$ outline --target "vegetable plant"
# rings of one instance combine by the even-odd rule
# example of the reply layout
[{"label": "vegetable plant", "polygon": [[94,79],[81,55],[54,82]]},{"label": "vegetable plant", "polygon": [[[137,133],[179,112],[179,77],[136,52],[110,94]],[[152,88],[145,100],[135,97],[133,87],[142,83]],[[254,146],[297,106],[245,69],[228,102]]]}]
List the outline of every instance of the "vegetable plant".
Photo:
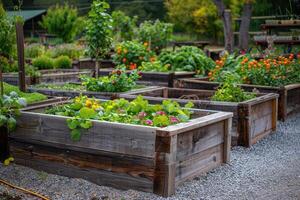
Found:
[{"label": "vegetable plant", "polygon": [[72,60],[67,56],[60,56],[54,60],[54,66],[55,68],[64,69],[68,69],[72,67]]},{"label": "vegetable plant", "polygon": [[215,65],[214,61],[210,58],[206,56],[202,50],[196,47],[188,46],[184,46],[174,51],[167,50],[163,50],[161,54],[160,54],[158,58],[162,63],[163,65],[167,64],[171,66],[172,71],[192,71],[196,72],[196,74],[200,75],[204,75],[208,73],[208,71],[214,67]]},{"label": "vegetable plant", "polygon": [[154,21],[144,21],[140,26],[138,30],[138,38],[140,42],[146,43],[149,45],[150,49],[156,52],[158,52],[163,48],[167,46],[167,45],[171,40],[173,33],[173,24],[168,23],[164,23],[158,20]]},{"label": "vegetable plant", "polygon": [[164,65],[159,61],[155,61],[153,62],[142,62],[141,66],[138,67],[139,72],[140,71],[149,72],[167,72],[171,71],[171,68],[169,64]]},{"label": "vegetable plant", "polygon": [[35,68],[40,69],[53,69],[54,67],[54,63],[53,59],[48,57],[44,55],[39,57],[38,57],[33,60],[32,64]]},{"label": "vegetable plant", "polygon": [[127,69],[133,70],[140,66],[141,66],[142,62],[147,62],[156,60],[155,54],[148,48],[148,44],[143,44],[133,41],[126,41],[117,45],[115,49],[116,53],[113,58],[115,63],[118,65],[125,65]]},{"label": "vegetable plant", "polygon": [[193,107],[193,103],[187,103],[183,109],[176,101],[167,100],[163,101],[162,104],[151,105],[147,100],[144,100],[142,96],[138,96],[135,100],[131,101],[123,99],[119,99],[111,101],[101,102],[95,99],[92,99],[85,96],[79,96],[72,100],[72,102],[68,104],[56,106],[46,110],[47,114],[61,115],[71,117],[70,119],[67,119],[67,124],[71,131],[71,139],[78,141],[82,137],[82,132],[92,127],[92,120],[97,120],[132,124],[159,127],[165,127],[190,120],[192,112],[189,108]]},{"label": "vegetable plant", "polygon": [[119,10],[112,12],[113,26],[113,32],[115,33],[115,37],[117,41],[124,41],[131,40],[134,38],[135,32],[137,28],[137,16],[132,17],[128,16],[123,12]]},{"label": "vegetable plant", "polygon": [[25,47],[25,57],[28,58],[34,58],[42,56],[45,52],[45,47],[43,45],[39,44],[32,44]]},{"label": "vegetable plant", "polygon": [[86,76],[82,76],[81,79],[83,85],[86,86],[86,90],[88,91],[101,92],[123,92],[128,91],[132,89],[136,86],[136,82],[140,77],[139,73],[137,71],[133,71],[129,74],[128,74],[123,70],[115,70],[108,76],[101,77],[97,78],[94,78]]},{"label": "vegetable plant", "polygon": [[4,95],[0,97],[0,127],[6,127],[8,131],[13,131],[16,127],[16,119],[19,115],[20,113],[19,109],[26,106],[26,100],[23,98],[19,98],[18,94],[17,93],[12,91],[12,92],[9,93],[9,95]]}]

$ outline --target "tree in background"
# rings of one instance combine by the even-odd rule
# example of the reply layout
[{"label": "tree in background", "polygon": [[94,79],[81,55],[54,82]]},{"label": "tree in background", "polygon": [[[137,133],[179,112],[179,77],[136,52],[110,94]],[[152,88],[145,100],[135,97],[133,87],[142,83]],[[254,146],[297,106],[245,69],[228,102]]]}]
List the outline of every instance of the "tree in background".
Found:
[{"label": "tree in background", "polygon": [[15,31],[15,27],[13,21],[9,19],[1,3],[0,4],[0,47],[0,56],[6,57],[7,59],[12,57],[13,54],[15,49],[15,42],[16,38]]},{"label": "tree in background", "polygon": [[113,26],[113,32],[114,32],[116,37],[115,37],[117,41],[122,41],[131,40],[134,38],[135,32],[137,28],[137,20],[138,20],[137,16],[132,17],[128,16],[123,12],[119,10],[118,11],[114,11],[112,12]]},{"label": "tree in background", "polygon": [[107,13],[109,8],[110,8],[109,4],[101,0],[94,0],[90,11],[88,15],[87,26],[86,38],[88,46],[88,51],[91,57],[96,59],[96,75],[98,78],[99,68],[99,59],[103,57],[110,51],[112,43],[112,29],[113,31],[112,22],[112,16]]},{"label": "tree in background", "polygon": [[43,17],[41,23],[40,21],[40,25],[48,31],[48,33],[57,35],[59,38],[63,39],[64,42],[70,42],[74,39],[76,35],[82,31],[82,25],[83,21],[81,17],[79,19],[77,9],[73,7],[66,4],[63,6],[57,4],[57,5],[48,9],[47,14]]}]

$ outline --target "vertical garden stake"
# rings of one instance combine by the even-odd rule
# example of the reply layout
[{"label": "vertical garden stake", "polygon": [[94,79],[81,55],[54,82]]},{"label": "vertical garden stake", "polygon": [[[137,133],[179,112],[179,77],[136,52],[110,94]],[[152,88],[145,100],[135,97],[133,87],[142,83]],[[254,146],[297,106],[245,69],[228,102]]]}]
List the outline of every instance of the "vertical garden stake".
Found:
[{"label": "vertical garden stake", "polygon": [[24,51],[24,38],[23,27],[23,23],[18,21],[16,23],[16,27],[17,45],[18,58],[19,74],[19,87],[21,91],[25,92],[26,88],[25,79],[25,68]]}]

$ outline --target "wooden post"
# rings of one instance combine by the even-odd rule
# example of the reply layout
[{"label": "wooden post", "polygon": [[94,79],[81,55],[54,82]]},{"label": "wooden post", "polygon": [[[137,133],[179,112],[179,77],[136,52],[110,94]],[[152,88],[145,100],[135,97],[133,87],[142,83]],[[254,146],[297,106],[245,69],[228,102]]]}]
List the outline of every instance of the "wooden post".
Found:
[{"label": "wooden post", "polygon": [[4,90],[3,81],[2,71],[0,66],[0,92],[1,98],[4,94]]},{"label": "wooden post", "polygon": [[95,64],[96,64],[95,67],[95,77],[98,78],[99,76],[99,62],[100,62],[97,58]]},{"label": "wooden post", "polygon": [[25,76],[25,68],[24,51],[24,37],[23,26],[22,22],[17,22],[16,25],[17,46],[18,57],[19,75],[19,86],[20,90],[24,92],[26,91]]},{"label": "wooden post", "polygon": [[2,162],[9,157],[9,152],[8,137],[8,133],[6,128],[4,127],[0,127],[0,161]]},{"label": "wooden post", "polygon": [[251,20],[252,8],[252,3],[250,2],[248,2],[244,4],[243,11],[241,19],[241,23],[239,33],[239,49],[242,50],[247,50],[248,52],[249,44],[249,29]]}]

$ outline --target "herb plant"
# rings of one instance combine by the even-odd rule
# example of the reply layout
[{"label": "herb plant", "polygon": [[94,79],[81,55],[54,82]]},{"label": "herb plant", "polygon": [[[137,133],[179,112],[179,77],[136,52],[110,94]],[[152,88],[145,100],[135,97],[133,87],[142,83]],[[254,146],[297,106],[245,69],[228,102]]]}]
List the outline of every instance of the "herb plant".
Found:
[{"label": "herb plant", "polygon": [[164,127],[175,124],[188,121],[191,117],[192,111],[188,109],[193,107],[192,103],[187,103],[183,109],[176,101],[167,100],[163,101],[162,104],[151,105],[147,100],[144,100],[142,96],[139,96],[134,100],[130,102],[124,99],[119,99],[111,101],[101,102],[97,100],[89,98],[85,96],[80,96],[73,99],[71,103],[64,105],[60,105],[46,110],[47,114],[61,115],[71,117],[70,119],[67,119],[67,124],[71,131],[71,138],[76,141],[80,140],[82,131],[86,130],[92,127],[92,122],[89,120],[95,120],[115,122],[158,127]]},{"label": "herb plant", "polygon": [[214,96],[212,96],[211,100],[216,101],[235,102],[240,102],[248,100],[255,98],[255,94],[245,92],[241,87],[237,85],[236,80],[240,77],[237,77],[233,74],[227,74],[227,75],[224,82],[219,89],[215,92]]}]

